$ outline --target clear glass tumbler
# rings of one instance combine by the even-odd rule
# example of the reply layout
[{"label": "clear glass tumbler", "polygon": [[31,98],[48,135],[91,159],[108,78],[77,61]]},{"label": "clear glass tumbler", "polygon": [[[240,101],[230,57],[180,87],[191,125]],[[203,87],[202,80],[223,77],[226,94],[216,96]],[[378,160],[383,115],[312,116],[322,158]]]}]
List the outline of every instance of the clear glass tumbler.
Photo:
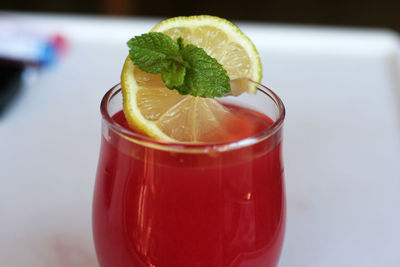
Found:
[{"label": "clear glass tumbler", "polygon": [[[98,260],[101,267],[155,266],[160,267],[200,266],[205,267],[239,266],[254,267],[270,267],[277,266],[282,247],[285,224],[285,197],[281,151],[282,135],[282,126],[285,115],[284,107],[278,96],[270,90],[260,84],[256,84],[258,91],[255,95],[245,94],[237,97],[229,96],[220,99],[223,103],[241,108],[249,113],[249,125],[251,125],[251,119],[268,121],[269,125],[256,134],[234,142],[224,142],[213,144],[182,144],[161,142],[136,133],[128,128],[122,112],[122,98],[120,86],[115,86],[106,93],[101,103],[102,125],[102,140],[95,187],[93,207],[93,233]],[[239,125],[244,128],[249,126]]]}]

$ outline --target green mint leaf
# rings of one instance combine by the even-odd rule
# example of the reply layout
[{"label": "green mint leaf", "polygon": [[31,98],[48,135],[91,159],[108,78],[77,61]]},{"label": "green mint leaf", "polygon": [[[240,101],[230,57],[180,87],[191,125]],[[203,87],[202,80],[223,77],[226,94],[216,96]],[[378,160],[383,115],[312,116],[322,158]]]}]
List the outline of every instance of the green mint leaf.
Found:
[{"label": "green mint leaf", "polygon": [[179,50],[182,50],[184,48],[184,44],[183,39],[184,38],[180,37],[177,39],[178,47],[179,45]]},{"label": "green mint leaf", "polygon": [[189,44],[179,51],[184,62],[188,64],[189,66],[186,71],[185,79],[183,84],[176,89],[182,94],[190,94],[194,96],[207,97],[220,97],[231,91],[230,84],[230,80],[225,69],[217,61],[217,60],[208,55],[204,50],[195,46],[196,45]]},{"label": "green mint leaf", "polygon": [[184,83],[185,73],[186,75],[186,69],[183,65],[177,62],[171,61],[163,65],[163,71],[161,72],[162,78],[168,89],[174,89],[180,86]]},{"label": "green mint leaf", "polygon": [[131,59],[138,68],[145,72],[155,74],[163,72],[164,65],[173,60],[173,58],[178,56],[179,50],[178,44],[173,41],[170,37],[164,34],[156,32],[150,32],[152,33],[143,34],[129,40],[127,44],[130,49],[129,53]]},{"label": "green mint leaf", "polygon": [[143,71],[150,73],[156,74],[160,73],[163,81],[169,89],[176,89],[179,93],[184,95],[188,94],[201,97],[219,97],[231,91],[229,78],[225,69],[213,58],[208,55],[203,49],[191,44],[184,46],[183,38],[179,37],[175,43],[169,36],[162,33],[153,32],[134,37],[128,42],[130,57],[134,64]]}]

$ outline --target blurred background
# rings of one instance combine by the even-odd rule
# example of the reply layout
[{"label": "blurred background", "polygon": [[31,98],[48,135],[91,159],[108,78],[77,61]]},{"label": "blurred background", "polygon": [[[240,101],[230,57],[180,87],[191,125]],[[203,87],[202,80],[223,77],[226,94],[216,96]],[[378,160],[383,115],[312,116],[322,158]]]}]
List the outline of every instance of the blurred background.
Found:
[{"label": "blurred background", "polygon": [[128,53],[126,42],[131,37],[148,31],[163,18],[181,15],[212,14],[232,20],[249,36],[259,51],[263,68],[263,83],[273,89],[284,101],[287,112],[284,127],[284,160],[287,197],[287,227],[284,247],[279,267],[378,267],[400,267],[400,261],[400,43],[400,0],[367,1],[363,0],[306,0],[298,1],[276,0],[247,0],[243,1],[213,0],[192,1],[180,0],[0,0],[0,267],[97,267],[91,232],[91,207],[101,135],[100,101],[107,90],[119,82],[122,65]]},{"label": "blurred background", "polygon": [[400,1],[396,0],[365,1],[361,0],[338,0],[334,1],[320,0],[304,0],[300,1],[282,0],[249,0],[245,1],[213,0],[194,1],[176,0],[163,1],[159,0],[152,1],[142,0],[60,0],[56,1],[48,0],[3,0],[0,4],[0,9],[19,11],[43,12],[71,13],[105,15],[140,16],[160,16],[165,17],[170,16],[204,14],[216,15],[230,19],[285,23],[317,24],[324,25],[353,26],[384,27],[400,31],[400,21],[399,17]]}]

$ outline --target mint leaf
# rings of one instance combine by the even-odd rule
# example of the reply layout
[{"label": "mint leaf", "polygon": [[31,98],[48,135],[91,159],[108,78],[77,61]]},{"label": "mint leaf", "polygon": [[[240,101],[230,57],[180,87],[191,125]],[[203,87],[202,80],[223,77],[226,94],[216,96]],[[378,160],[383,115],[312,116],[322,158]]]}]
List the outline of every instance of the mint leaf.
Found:
[{"label": "mint leaf", "polygon": [[208,55],[203,49],[191,44],[185,46],[182,37],[179,37],[175,43],[169,36],[162,33],[153,32],[134,37],[128,42],[130,57],[134,64],[143,71],[150,73],[156,74],[160,73],[163,81],[169,89],[176,89],[181,95],[190,94],[194,96],[205,97],[219,97],[231,91],[229,78],[225,69],[213,58]]},{"label": "mint leaf", "polygon": [[171,57],[178,55],[179,51],[179,46],[168,36],[164,34],[156,32],[151,33],[143,34],[132,39],[128,41],[129,52],[131,59],[138,68],[145,72],[154,74],[161,73],[163,69],[164,65],[171,61]]},{"label": "mint leaf", "polygon": [[230,84],[230,80],[225,69],[217,61],[217,60],[211,57],[202,49],[191,44],[189,44],[180,51],[183,61],[189,64],[183,85],[177,89],[194,96],[207,97],[220,97],[231,91]]},{"label": "mint leaf", "polygon": [[184,44],[183,39],[184,38],[180,37],[177,39],[177,43],[178,45],[180,50],[182,50],[184,48]]},{"label": "mint leaf", "polygon": [[170,61],[163,66],[163,71],[161,72],[162,78],[168,89],[174,89],[182,85],[184,82],[186,72],[186,68],[181,64],[176,62]]}]

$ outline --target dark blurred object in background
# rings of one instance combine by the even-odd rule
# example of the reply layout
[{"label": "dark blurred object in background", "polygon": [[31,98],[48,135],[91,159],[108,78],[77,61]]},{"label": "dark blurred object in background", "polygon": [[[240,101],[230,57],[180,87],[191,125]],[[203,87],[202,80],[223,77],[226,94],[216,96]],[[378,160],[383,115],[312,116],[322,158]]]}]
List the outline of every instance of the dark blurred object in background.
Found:
[{"label": "dark blurred object in background", "polygon": [[0,60],[0,118],[13,101],[20,91],[22,83],[22,74],[24,70],[24,65],[20,64],[11,63]]},{"label": "dark blurred object in background", "polygon": [[19,11],[75,13],[119,15],[159,16],[166,17],[182,15],[209,14],[223,17],[233,20],[247,20],[282,23],[318,24],[325,25],[382,27],[394,29],[400,33],[400,20],[399,16],[400,6],[400,0],[385,0],[375,1],[353,0],[338,0],[334,1],[318,0],[289,1],[285,0],[248,0],[240,2],[221,0],[186,1],[182,0],[103,0],[99,1],[93,0],[60,0],[56,1],[50,0],[1,0],[0,9]]}]

